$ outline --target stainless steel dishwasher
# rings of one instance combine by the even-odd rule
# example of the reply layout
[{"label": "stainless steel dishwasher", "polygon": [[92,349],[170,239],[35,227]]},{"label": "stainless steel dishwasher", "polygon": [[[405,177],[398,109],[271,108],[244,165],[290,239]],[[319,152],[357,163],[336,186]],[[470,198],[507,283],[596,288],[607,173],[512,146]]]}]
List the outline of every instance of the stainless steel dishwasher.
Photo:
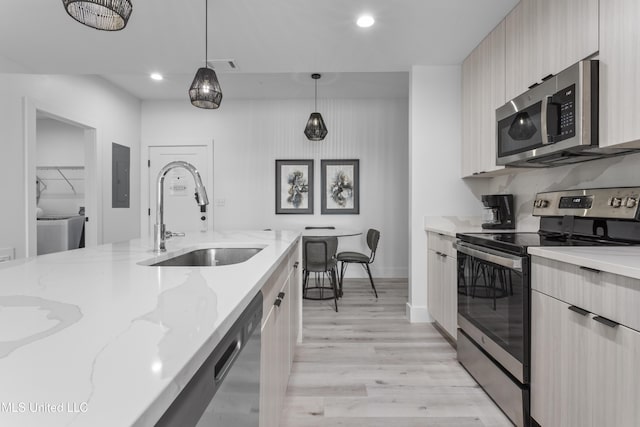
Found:
[{"label": "stainless steel dishwasher", "polygon": [[156,424],[157,427],[188,427],[192,426],[205,427],[258,427],[259,422],[261,332],[262,306],[262,292],[256,296],[234,324],[229,331]]}]

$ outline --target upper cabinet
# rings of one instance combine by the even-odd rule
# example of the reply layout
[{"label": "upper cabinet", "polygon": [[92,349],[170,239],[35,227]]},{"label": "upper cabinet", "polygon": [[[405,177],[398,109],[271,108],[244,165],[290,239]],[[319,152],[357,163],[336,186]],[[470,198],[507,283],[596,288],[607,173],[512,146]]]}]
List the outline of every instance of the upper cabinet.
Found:
[{"label": "upper cabinet", "polygon": [[504,20],[497,26],[463,62],[462,69],[462,177],[486,174],[503,170],[504,166],[496,166],[495,121],[495,110],[505,103],[505,27]]},{"label": "upper cabinet", "polygon": [[603,0],[600,4],[600,125],[600,138],[599,143],[601,147],[607,147],[624,143],[628,146],[640,147],[640,103],[638,94],[640,93],[640,57],[638,47],[640,43],[640,2],[636,0]]},{"label": "upper cabinet", "polygon": [[529,86],[539,82],[546,76],[555,74],[575,63],[596,53],[599,47],[599,0],[522,0],[506,18],[506,66],[505,97],[507,101],[526,91]]},{"label": "upper cabinet", "polygon": [[[532,84],[541,82],[544,77],[555,74],[577,62],[597,53],[599,48],[599,0],[522,0],[509,14],[480,44],[462,63],[462,177],[490,177],[515,170],[496,165],[496,149],[495,110],[510,100],[526,91]],[[640,42],[640,35],[634,29],[634,21],[638,22],[639,5],[633,0],[606,0],[606,9],[623,8],[616,3],[634,4],[635,15],[623,24],[625,30],[635,35],[624,42],[625,51],[616,53],[617,57],[611,61],[639,61],[634,53],[629,60],[627,53],[633,51],[633,45]],[[611,75],[612,81],[608,86],[613,92],[608,96],[619,97],[618,91],[624,91],[623,85],[631,78],[634,88],[640,89],[640,78],[626,71],[630,75],[622,78],[622,74]],[[640,124],[636,125],[630,119],[632,112],[623,118],[609,113],[608,117],[624,123],[629,132],[640,135]],[[610,25],[616,25],[615,15],[623,12],[614,9],[611,13]],[[624,92],[629,103],[635,102],[631,92]],[[611,122],[614,127],[613,132],[622,132],[619,126]],[[618,67],[617,73],[624,73],[624,67]],[[611,38],[612,45],[617,42]]]}]

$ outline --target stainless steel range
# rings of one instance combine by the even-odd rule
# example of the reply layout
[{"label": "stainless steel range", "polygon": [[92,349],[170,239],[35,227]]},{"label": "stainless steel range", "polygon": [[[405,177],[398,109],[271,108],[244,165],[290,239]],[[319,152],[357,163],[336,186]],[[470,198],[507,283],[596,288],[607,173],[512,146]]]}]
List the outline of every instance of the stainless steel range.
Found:
[{"label": "stainless steel range", "polygon": [[640,187],[573,190],[539,193],[534,201],[533,216],[540,216],[540,230],[535,233],[472,233],[458,234],[456,243],[458,266],[458,337],[457,345],[459,361],[517,426],[529,426],[532,422],[529,415],[530,341],[530,284],[528,246],[577,246],[640,245]]}]

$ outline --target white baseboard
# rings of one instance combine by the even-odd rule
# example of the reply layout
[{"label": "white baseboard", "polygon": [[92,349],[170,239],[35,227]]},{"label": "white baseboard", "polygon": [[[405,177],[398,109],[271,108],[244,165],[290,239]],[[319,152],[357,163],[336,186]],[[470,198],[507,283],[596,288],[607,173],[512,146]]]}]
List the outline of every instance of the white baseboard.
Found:
[{"label": "white baseboard", "polygon": [[411,304],[407,302],[406,309],[406,315],[410,323],[433,323],[433,319],[430,315],[426,306],[411,306]]}]

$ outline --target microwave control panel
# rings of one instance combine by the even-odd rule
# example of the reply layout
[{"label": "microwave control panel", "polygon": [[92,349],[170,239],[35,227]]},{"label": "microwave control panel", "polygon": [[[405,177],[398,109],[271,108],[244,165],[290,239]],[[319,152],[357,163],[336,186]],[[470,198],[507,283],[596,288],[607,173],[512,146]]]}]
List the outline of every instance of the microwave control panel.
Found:
[{"label": "microwave control panel", "polygon": [[548,112],[549,122],[548,121],[550,138],[553,142],[557,142],[574,137],[576,130],[576,122],[575,118],[576,114],[575,101],[575,83],[553,95]]}]

